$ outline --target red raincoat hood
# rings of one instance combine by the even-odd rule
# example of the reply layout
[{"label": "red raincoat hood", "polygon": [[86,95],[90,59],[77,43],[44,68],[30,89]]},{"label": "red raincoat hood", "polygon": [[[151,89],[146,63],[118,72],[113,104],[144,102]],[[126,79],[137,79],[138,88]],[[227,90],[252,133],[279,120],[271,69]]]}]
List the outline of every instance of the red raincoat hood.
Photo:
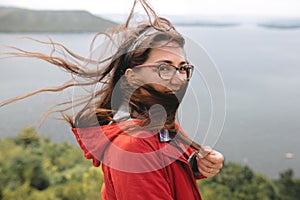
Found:
[{"label": "red raincoat hood", "polygon": [[[150,159],[155,156],[155,152],[147,151],[143,152],[143,144],[140,146],[138,146],[139,142],[125,151],[125,154],[120,153],[120,149],[123,144],[113,144],[115,139],[120,135],[125,134],[128,127],[133,125],[134,126],[138,126],[140,120],[130,120],[117,123],[110,124],[102,126],[98,126],[85,128],[71,128],[75,136],[77,141],[84,153],[84,156],[88,159],[92,159],[94,167],[98,167],[103,160],[105,152],[108,147],[113,147],[115,151],[123,155],[128,159],[129,164],[131,159],[133,161],[137,158],[134,152],[142,153],[145,158]],[[163,142],[164,143],[160,143],[159,147],[156,147],[154,151],[162,148],[162,153],[169,157],[169,164],[177,159],[184,161],[182,157],[182,151],[180,151],[173,145],[169,145]],[[132,137],[126,142],[132,142],[132,140],[143,140],[143,141],[152,144],[159,140],[156,134],[150,131],[139,131],[139,132],[137,137]],[[182,149],[187,149],[187,146],[182,146]],[[126,152],[131,152],[134,154],[126,154]],[[158,166],[153,166],[151,167],[155,168]],[[146,138],[144,141],[142,138]],[[130,131],[127,132],[131,133]]]},{"label": "red raincoat hood", "polygon": [[[72,128],[72,130],[75,136],[77,141],[84,153],[85,158],[90,159],[92,159],[94,167],[98,167],[99,166],[101,162],[107,147],[108,147],[117,136],[123,132],[122,128],[122,123],[115,123],[113,124],[84,128]],[[133,123],[137,123],[136,121]]]}]

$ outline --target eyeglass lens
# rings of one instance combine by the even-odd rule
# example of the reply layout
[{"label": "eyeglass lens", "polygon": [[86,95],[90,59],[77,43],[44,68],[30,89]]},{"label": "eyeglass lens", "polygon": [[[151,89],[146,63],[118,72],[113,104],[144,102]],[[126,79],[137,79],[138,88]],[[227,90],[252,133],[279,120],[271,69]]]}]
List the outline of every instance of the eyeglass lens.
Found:
[{"label": "eyeglass lens", "polygon": [[175,74],[177,70],[178,70],[180,74],[184,74],[186,79],[187,80],[191,78],[193,67],[190,65],[180,66],[179,68],[175,68],[177,67],[170,65],[163,64],[159,65],[159,74],[162,79],[171,79]]}]

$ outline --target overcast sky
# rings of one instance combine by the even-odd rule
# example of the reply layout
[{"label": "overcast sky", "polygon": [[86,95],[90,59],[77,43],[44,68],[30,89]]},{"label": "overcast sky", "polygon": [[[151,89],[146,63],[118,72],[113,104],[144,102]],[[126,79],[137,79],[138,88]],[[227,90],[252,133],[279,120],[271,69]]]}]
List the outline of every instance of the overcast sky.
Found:
[{"label": "overcast sky", "polygon": [[[148,0],[157,12],[161,15],[175,15],[173,14],[182,15],[192,14],[215,15],[244,15],[267,16],[300,16],[300,0]],[[122,13],[120,14],[128,13],[134,0],[51,0],[47,1],[39,0],[0,0],[0,6],[15,6],[36,9],[57,9],[61,10],[74,9],[87,10],[95,14],[116,13]]]}]

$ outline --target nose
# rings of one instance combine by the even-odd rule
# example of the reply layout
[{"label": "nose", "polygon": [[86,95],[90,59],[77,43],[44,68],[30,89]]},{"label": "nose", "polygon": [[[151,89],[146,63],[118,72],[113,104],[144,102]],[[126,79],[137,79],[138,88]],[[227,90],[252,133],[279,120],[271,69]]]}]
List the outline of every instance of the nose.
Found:
[{"label": "nose", "polygon": [[187,75],[179,73],[179,71],[176,71],[175,75],[174,75],[170,81],[171,84],[181,86],[185,81],[186,77],[185,76]]}]

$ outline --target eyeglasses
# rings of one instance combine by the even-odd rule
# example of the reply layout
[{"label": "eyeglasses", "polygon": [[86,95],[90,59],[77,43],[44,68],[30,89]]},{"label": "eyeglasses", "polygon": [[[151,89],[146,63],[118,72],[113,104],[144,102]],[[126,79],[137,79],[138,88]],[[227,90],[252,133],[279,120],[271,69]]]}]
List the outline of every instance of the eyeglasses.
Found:
[{"label": "eyeglasses", "polygon": [[144,64],[135,66],[134,68],[145,67],[156,67],[159,77],[163,79],[164,80],[168,80],[172,79],[175,75],[177,71],[182,75],[185,76],[185,80],[189,81],[192,75],[194,68],[194,66],[190,64],[185,64],[178,67],[172,65],[167,63],[159,63],[157,64]]}]

